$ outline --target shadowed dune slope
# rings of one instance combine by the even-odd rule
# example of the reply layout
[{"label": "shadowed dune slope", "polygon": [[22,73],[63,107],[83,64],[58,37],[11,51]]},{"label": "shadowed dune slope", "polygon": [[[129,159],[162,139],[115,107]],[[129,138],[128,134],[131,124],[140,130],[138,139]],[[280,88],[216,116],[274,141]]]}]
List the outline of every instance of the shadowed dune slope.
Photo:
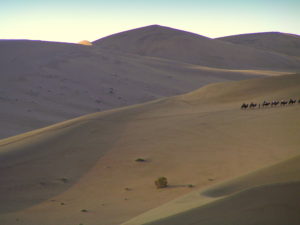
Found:
[{"label": "shadowed dune slope", "polygon": [[[23,225],[81,224],[117,225],[191,191],[186,185],[192,184],[197,188],[203,188],[280,161],[299,154],[300,104],[282,107],[248,110],[240,110],[241,102],[258,101],[265,99],[277,99],[300,98],[300,75],[296,74],[209,85],[189,94],[157,100],[143,104],[92,114],[6,139],[0,140],[0,224]],[[203,197],[204,201],[229,195],[241,191],[250,186],[242,180],[239,185],[217,189]],[[169,180],[169,188],[159,190],[155,188],[153,180],[160,176],[166,176]],[[250,190],[259,196],[266,191],[262,188]],[[163,212],[162,217],[178,212],[175,206],[168,215]],[[143,163],[136,162],[136,158],[143,158],[147,161]],[[253,178],[251,183],[260,182]],[[280,188],[290,188],[289,184]]]},{"label": "shadowed dune slope", "polygon": [[[192,201],[189,195],[183,197],[169,204],[168,207],[175,208],[184,203],[187,208],[191,205],[188,203],[199,199],[198,206],[194,205],[192,209],[185,210],[181,209],[183,212],[155,221],[147,223],[138,223],[130,222],[125,224],[170,225],[189,225],[193,224],[214,225],[221,224],[225,225],[238,224],[252,225],[259,224],[277,225],[286,224],[296,225],[299,224],[300,218],[299,209],[300,211],[300,155],[291,159],[241,177],[224,183],[215,187],[202,192],[197,192],[198,196],[194,193],[190,196],[194,197]],[[205,196],[212,197],[204,203],[200,201]],[[168,205],[164,205],[160,211],[163,212]]]},{"label": "shadowed dune slope", "polygon": [[232,43],[220,41],[192,33],[161,26],[157,25],[154,25],[145,27],[123,32],[99,39],[93,42],[95,46],[120,52],[127,52],[140,55],[153,56],[162,58],[166,58],[183,62],[205,66],[224,68],[245,69],[257,69],[261,68],[268,69],[289,69],[287,70],[299,69],[300,61],[292,57],[271,52],[256,49],[245,46],[232,44]]},{"label": "shadowed dune slope", "polygon": [[20,40],[0,40],[0,138],[11,136],[86,114],[144,102],[162,97],[177,95],[196,89],[209,83],[233,80],[238,80],[265,75],[281,74],[281,72],[271,71],[231,71],[195,66],[163,59],[144,57],[120,53],[112,53],[106,50],[75,44]]},{"label": "shadowed dune slope", "polygon": [[257,49],[270,51],[279,53],[291,56],[300,57],[300,36],[292,34],[276,32],[268,32],[264,33],[256,33],[236,35],[218,38],[216,40],[226,41],[230,43],[243,45],[245,46],[252,47]]}]

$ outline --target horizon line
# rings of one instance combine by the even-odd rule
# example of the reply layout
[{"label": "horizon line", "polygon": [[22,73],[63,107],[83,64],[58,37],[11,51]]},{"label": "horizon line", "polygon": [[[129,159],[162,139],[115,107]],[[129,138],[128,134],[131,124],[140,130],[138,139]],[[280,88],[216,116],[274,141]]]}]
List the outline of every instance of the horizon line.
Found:
[{"label": "horizon line", "polygon": [[140,29],[157,26],[159,27],[163,27],[171,29],[194,34],[204,37],[212,39],[216,39],[234,36],[247,35],[254,34],[273,33],[277,33],[291,35],[295,36],[300,38],[300,34],[290,33],[278,31],[265,31],[255,32],[243,33],[239,33],[228,35],[217,37],[212,38],[212,37],[202,35],[198,33],[191,31],[180,29],[175,28],[167,26],[157,24],[153,24],[151,25],[147,25],[130,29],[121,31],[107,35],[104,36],[99,38],[92,41],[88,40],[89,39],[78,40],[78,42],[70,42],[64,41],[44,40],[40,39],[20,38],[0,38],[0,41],[32,41],[49,42],[56,43],[75,44],[80,44],[79,42],[86,41],[93,43],[94,42],[100,39],[108,37],[122,33]]}]

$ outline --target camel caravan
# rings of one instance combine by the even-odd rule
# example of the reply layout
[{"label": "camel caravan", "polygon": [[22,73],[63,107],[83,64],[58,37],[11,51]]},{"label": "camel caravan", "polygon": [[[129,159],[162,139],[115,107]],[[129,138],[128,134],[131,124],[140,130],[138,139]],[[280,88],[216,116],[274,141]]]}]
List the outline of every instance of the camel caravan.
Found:
[{"label": "camel caravan", "polygon": [[281,106],[292,105],[296,104],[298,102],[299,105],[300,103],[300,98],[298,101],[294,99],[290,99],[289,101],[285,100],[277,101],[267,102],[269,101],[263,101],[263,103],[259,104],[251,102],[250,104],[243,103],[241,106],[241,109],[255,108],[268,107],[268,106],[272,107],[276,107],[277,105]]}]

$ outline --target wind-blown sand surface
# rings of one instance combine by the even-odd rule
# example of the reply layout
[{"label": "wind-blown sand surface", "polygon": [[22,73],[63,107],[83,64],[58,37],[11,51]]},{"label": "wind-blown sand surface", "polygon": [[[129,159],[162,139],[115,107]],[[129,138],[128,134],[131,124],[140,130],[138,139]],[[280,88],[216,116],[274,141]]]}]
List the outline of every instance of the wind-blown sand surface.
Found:
[{"label": "wind-blown sand surface", "polygon": [[[44,225],[63,224],[85,224],[114,225],[123,223],[138,215],[192,191],[187,185],[191,184],[195,185],[194,189],[203,189],[215,184],[244,174],[299,154],[300,105],[272,108],[245,110],[240,109],[241,102],[260,102],[264,100],[300,98],[300,75],[296,74],[240,81],[212,84],[185,95],[167,98],[129,107],[92,114],[39,130],[0,140],[0,224]],[[254,176],[243,178],[205,193],[207,198],[225,197],[222,203],[216,202],[209,213],[219,212],[232,203],[235,209],[252,197],[259,198],[268,192],[270,199],[277,195],[279,203],[291,199],[298,190],[297,183],[273,187],[265,186],[276,182],[278,178],[283,182],[290,182],[289,178],[280,178],[275,172],[274,179]],[[154,180],[159,176],[167,176],[171,187],[159,190],[154,187]],[[266,202],[264,198],[252,207],[259,208]],[[139,157],[147,159],[144,163],[134,162]],[[230,214],[226,224],[232,222]],[[246,188],[250,190],[235,195]],[[251,189],[256,184],[259,188]],[[180,216],[177,221],[183,221]],[[207,221],[211,220],[208,214]],[[247,214],[252,216],[260,214]]]}]

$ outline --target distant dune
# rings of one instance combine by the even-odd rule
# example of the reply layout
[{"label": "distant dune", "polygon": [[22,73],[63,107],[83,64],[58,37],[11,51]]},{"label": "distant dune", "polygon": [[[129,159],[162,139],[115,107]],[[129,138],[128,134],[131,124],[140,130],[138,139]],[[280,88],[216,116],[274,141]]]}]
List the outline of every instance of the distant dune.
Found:
[{"label": "distant dune", "polygon": [[140,103],[159,98],[181,94],[193,90],[210,83],[225,81],[246,79],[263,75],[273,75],[284,74],[284,71],[249,70],[227,70],[188,64],[160,58],[144,57],[101,49],[91,46],[86,46],[74,44],[34,41],[9,41],[1,40],[0,46],[0,138],[6,137],[39,128],[89,113]]},{"label": "distant dune", "polygon": [[230,43],[243,45],[245,46],[252,47],[257,49],[270,51],[279,53],[300,58],[300,36],[292,34],[276,32],[268,32],[264,33],[243,34],[224,37],[215,39],[218,40],[225,41]]},{"label": "distant dune", "polygon": [[237,69],[272,69],[291,70],[300,68],[300,61],[292,57],[276,53],[243,46],[208,38],[200,35],[157,25],[153,25],[116,34],[92,42],[95,46],[120,52],[124,52],[147,56],[151,56],[170,59],[188,63],[213,67]]},{"label": "distant dune", "polygon": [[262,76],[279,75],[291,73],[300,69],[300,61],[297,57],[299,52],[298,37],[285,34],[274,34],[258,35],[261,41],[253,46],[244,46],[239,43],[229,43],[226,38],[218,40],[183,31],[157,25],[153,25],[120,33],[103,38],[93,42],[83,41],[78,44],[57,43],[53,42],[20,40],[0,40],[0,139],[46,126],[89,113],[111,109],[145,102],[159,98],[173,96],[191,91],[210,83],[247,79]]},{"label": "distant dune", "polygon": [[[231,82],[212,84],[187,94],[156,100],[146,103],[88,115],[6,139],[0,140],[0,224],[19,225],[87,224],[116,225],[132,220],[126,224],[142,224],[147,221],[174,215],[156,224],[190,224],[201,221],[205,224],[239,224],[278,224],[289,217],[289,224],[296,224],[299,208],[299,158],[277,167],[272,168],[225,183],[223,182],[300,154],[299,150],[300,104],[279,107],[248,110],[240,110],[241,102],[260,102],[264,100],[300,98],[300,74],[295,74]],[[188,198],[181,204],[177,203],[165,211],[159,210],[160,214],[144,214],[148,219],[137,216],[196,189],[207,190],[199,201],[203,203],[216,200],[210,204],[202,207],[197,200],[193,201],[195,194]],[[153,180],[160,176],[166,176],[169,181],[169,188],[159,190],[155,188]],[[136,162],[136,158],[144,158],[146,162]],[[198,215],[204,215],[205,221],[200,220]],[[186,218],[189,223],[182,223]],[[199,207],[193,211],[189,209]],[[184,214],[173,215],[179,212]]]}]

